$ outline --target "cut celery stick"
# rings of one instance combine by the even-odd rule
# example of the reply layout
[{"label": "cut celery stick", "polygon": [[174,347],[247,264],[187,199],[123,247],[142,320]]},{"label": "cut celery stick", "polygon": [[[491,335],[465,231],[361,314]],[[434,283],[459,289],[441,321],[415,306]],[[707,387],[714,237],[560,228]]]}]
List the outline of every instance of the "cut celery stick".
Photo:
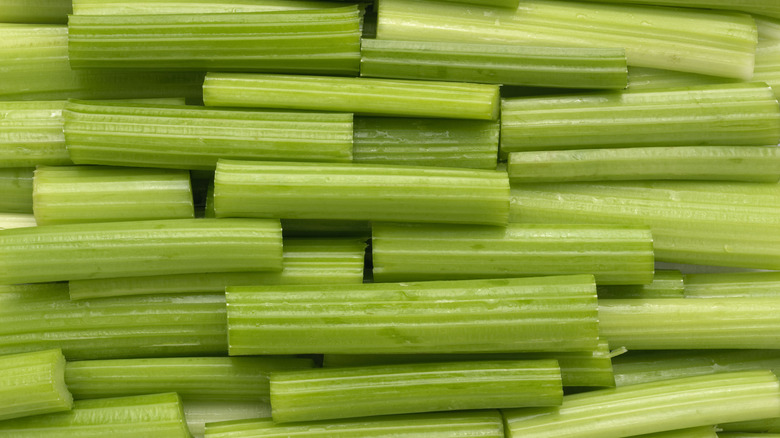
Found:
[{"label": "cut celery stick", "polygon": [[597,328],[595,286],[591,275],[515,279],[477,280],[388,284],[227,287],[230,355],[323,353],[328,354],[457,353],[538,351],[543,352],[572,351],[591,351],[597,347]]},{"label": "cut celery stick", "polygon": [[201,401],[183,400],[184,413],[190,432],[194,438],[205,438],[206,424],[213,423],[218,423],[238,420],[247,421],[247,419],[266,418],[271,416],[271,407],[268,402],[254,401]]},{"label": "cut celery stick", "polygon": [[506,173],[490,170],[454,169],[363,164],[262,162],[219,160],[215,180],[215,208],[217,217],[255,217],[297,219],[321,219],[481,224],[502,225],[507,223],[509,185]]},{"label": "cut celery stick", "polygon": [[41,23],[62,24],[67,23],[68,15],[71,11],[71,0],[0,0],[0,22],[7,23]]},{"label": "cut celery stick", "polygon": [[780,297],[780,272],[745,272],[741,273],[721,273],[689,274],[685,275],[685,297],[690,298],[717,298],[740,297],[744,298],[757,297]]},{"label": "cut celery stick", "polygon": [[33,167],[37,165],[67,165],[72,163],[65,147],[62,112],[65,101],[40,101],[38,102],[0,102],[0,167]]},{"label": "cut celery stick", "polygon": [[261,12],[281,10],[318,9],[329,7],[343,7],[344,3],[334,2],[303,0],[163,0],[135,0],[131,2],[119,0],[73,0],[73,13],[80,15],[116,15],[175,14],[210,13]]},{"label": "cut celery stick", "polygon": [[15,213],[28,214],[33,212],[32,194],[33,190],[33,168],[0,168],[0,200],[0,212],[5,213]]},{"label": "cut celery stick", "polygon": [[91,164],[214,170],[218,157],[251,160],[312,161],[351,162],[353,127],[351,114],[333,114],[210,109],[194,106],[153,105],[93,102],[69,102],[65,112],[65,138],[71,158],[78,164]]},{"label": "cut celery stick", "polygon": [[713,426],[701,426],[690,428],[682,429],[660,432],[649,434],[634,436],[636,438],[719,438],[719,434],[716,433],[716,428]]},{"label": "cut celery stick", "polygon": [[124,438],[138,437],[151,438],[190,438],[180,400],[176,393],[167,393],[130,397],[77,401],[72,411],[18,419],[0,422],[0,438],[36,438],[45,437],[68,438],[99,438],[103,437]]},{"label": "cut celery stick", "polygon": [[765,82],[771,87],[774,92],[776,97],[780,98],[780,43],[769,47],[759,47],[756,52],[756,63],[754,71],[754,80]]},{"label": "cut celery stick", "polygon": [[173,220],[117,222],[106,223],[53,225],[5,230],[0,230],[0,284],[28,283],[103,278],[212,272],[276,271],[282,270],[282,254],[281,229],[278,220],[177,219]]},{"label": "cut celery stick", "polygon": [[0,356],[0,420],[2,420],[69,410],[73,407],[73,399],[64,380],[65,359],[60,349]]},{"label": "cut celery stick", "polygon": [[605,286],[599,285],[597,289],[599,298],[682,298],[685,294],[684,276],[679,270],[656,270],[652,282],[648,285],[617,285]]},{"label": "cut celery stick", "polygon": [[597,0],[600,2],[628,4],[638,4],[668,6],[675,6],[695,8],[735,10],[756,14],[772,16],[780,18],[780,4],[773,0]]},{"label": "cut celery stick", "polygon": [[646,180],[715,180],[761,182],[777,182],[780,177],[780,148],[756,146],[672,146],[668,147],[627,148],[513,152],[509,154],[508,174],[511,182],[516,183],[571,181]]},{"label": "cut celery stick", "polygon": [[736,432],[748,432],[771,433],[780,433],[780,417],[773,417],[760,420],[747,421],[743,422],[722,423],[717,426],[724,431],[729,432],[733,431]]},{"label": "cut celery stick", "polygon": [[369,222],[365,221],[335,220],[313,220],[281,219],[284,238],[329,238],[352,237],[360,238],[367,241],[371,235],[371,226]]},{"label": "cut celery stick", "polygon": [[513,152],[539,150],[602,148],[613,147],[690,146],[732,146],[736,145],[775,146],[780,142],[780,109],[772,90],[763,83],[739,83],[656,90],[627,91],[620,93],[601,93],[531,98],[505,99],[502,104],[501,133],[501,156]]},{"label": "cut celery stick", "polygon": [[361,49],[361,76],[408,79],[457,81],[495,84],[586,89],[624,89],[627,85],[627,69],[624,49],[610,48],[572,48],[456,43],[428,41],[411,41],[363,39]]},{"label": "cut celery stick", "polygon": [[615,438],[714,424],[721,421],[738,421],[756,419],[774,415],[780,410],[780,393],[777,379],[770,371],[751,371],[749,372],[726,373],[669,380],[602,390],[566,396],[561,407],[508,410],[504,412],[508,438]]},{"label": "cut celery stick", "polygon": [[438,119],[418,119],[359,117],[355,118],[353,160],[360,163],[406,165],[492,169],[496,169],[499,137],[499,126],[497,122]]},{"label": "cut celery stick", "polygon": [[30,214],[4,213],[0,213],[0,230],[7,229],[18,228],[33,227],[37,225],[35,219],[34,215]]},{"label": "cut celery stick", "polygon": [[740,82],[739,80],[728,78],[667,70],[638,67],[628,67],[628,86],[629,90],[642,90],[672,88],[722,84]]},{"label": "cut celery stick", "polygon": [[330,368],[273,372],[270,377],[270,392],[273,420],[278,423],[361,417],[379,415],[477,409],[484,409],[560,405],[563,396],[560,369],[556,360],[539,360],[535,361],[488,361],[403,364],[362,367]]},{"label": "cut celery stick", "polygon": [[625,48],[628,65],[668,69],[750,80],[753,72],[754,52],[757,40],[755,23],[749,15],[730,12],[718,12],[630,5],[615,5],[549,0],[529,0],[521,2],[516,10],[491,8],[432,1],[406,0],[382,0],[379,9],[377,38],[384,39],[472,42],[519,45],[530,44],[539,46]]},{"label": "cut celery stick", "polygon": [[357,113],[363,115],[494,120],[498,119],[499,103],[499,90],[497,85],[363,78],[345,78],[318,76],[248,74],[235,73],[208,73],[203,88],[205,105],[210,106],[222,106],[313,110]]},{"label": "cut celery stick", "polygon": [[372,246],[374,280],[379,282],[511,277],[542,275],[593,274],[598,284],[648,284],[652,282],[654,272],[652,237],[648,229],[639,227],[512,224],[505,228],[492,227],[396,224],[374,224]]}]

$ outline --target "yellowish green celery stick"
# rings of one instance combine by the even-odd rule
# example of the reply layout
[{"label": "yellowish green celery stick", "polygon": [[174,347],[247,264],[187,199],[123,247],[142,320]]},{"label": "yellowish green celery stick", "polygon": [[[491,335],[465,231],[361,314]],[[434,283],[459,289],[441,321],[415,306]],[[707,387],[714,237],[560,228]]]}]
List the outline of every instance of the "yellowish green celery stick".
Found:
[{"label": "yellowish green celery stick", "polygon": [[689,274],[685,275],[685,298],[721,298],[738,297],[747,298],[764,297],[768,298],[780,297],[780,272],[745,272],[741,273],[721,273]]},{"label": "yellowish green celery stick", "polygon": [[361,163],[491,169],[496,169],[499,137],[499,127],[498,122],[437,119],[359,117],[355,118],[353,161]]},{"label": "yellowish green celery stick", "polygon": [[246,419],[269,418],[271,415],[271,407],[268,402],[254,401],[201,401],[183,400],[184,413],[190,432],[194,438],[205,438],[206,424],[227,422],[239,420],[244,421],[252,421]]},{"label": "yellowish green celery stick", "polygon": [[564,397],[561,407],[508,410],[504,412],[508,438],[617,438],[714,424],[720,422],[749,420],[763,418],[780,414],[780,395],[777,378],[769,371],[764,370],[689,377],[588,392]]},{"label": "yellowish green celery stick", "polygon": [[716,427],[712,426],[700,426],[691,428],[681,429],[634,436],[634,438],[719,438],[720,434],[716,433]]},{"label": "yellowish green celery stick", "polygon": [[756,63],[753,80],[767,83],[772,89],[777,97],[780,98],[780,42],[768,47],[759,47],[756,52]]},{"label": "yellowish green celery stick", "polygon": [[674,88],[707,85],[711,85],[741,82],[739,79],[728,78],[667,70],[638,67],[628,67],[628,89],[633,90]]},{"label": "yellowish green celery stick", "polygon": [[633,5],[616,5],[550,0],[534,0],[522,1],[517,9],[501,9],[432,1],[404,0],[383,0],[379,8],[377,38],[389,40],[414,40],[569,47],[625,48],[628,65],[673,70],[750,80],[753,72],[754,52],[757,40],[756,24],[748,14]]},{"label": "yellowish green celery stick", "polygon": [[72,163],[65,146],[63,131],[63,124],[62,111],[66,103],[65,101],[37,101],[35,102],[0,102],[0,167],[33,167],[37,165],[67,165]]},{"label": "yellowish green celery stick", "polygon": [[0,356],[0,420],[50,413],[69,410],[73,407],[73,399],[64,379],[65,359],[60,349],[42,351]]},{"label": "yellowish green celery stick", "polygon": [[400,281],[421,281],[478,278],[518,277],[540,275],[593,274],[598,284],[648,284],[652,282],[654,269],[652,237],[648,228],[620,226],[510,224],[506,228],[453,225],[401,224],[378,223],[373,226],[372,250],[374,279],[379,282]]},{"label": "yellowish green celery stick", "polygon": [[265,12],[283,10],[316,9],[331,7],[343,7],[345,3],[307,0],[163,0],[135,0],[131,2],[116,0],[73,0],[73,13],[80,15],[130,15],[163,14],[219,13],[252,12]]},{"label": "yellowish green celery stick", "polygon": [[625,50],[617,48],[573,48],[543,47],[527,45],[473,44],[457,42],[413,41],[374,39],[363,39],[361,49],[361,76],[407,79],[438,80],[496,84],[584,89],[624,89],[627,85],[627,72]]},{"label": "yellowish green celery stick", "polygon": [[361,354],[438,353],[591,351],[597,347],[597,320],[595,283],[590,275],[537,278],[339,285],[227,287],[229,345],[231,355],[289,354]]},{"label": "yellowish green celery stick", "polygon": [[507,224],[509,183],[506,173],[493,170],[460,169],[362,164],[262,162],[219,160],[216,171],[214,203],[217,217],[246,217],[300,219],[322,219],[503,225]]},{"label": "yellowish green celery stick", "polygon": [[371,235],[371,224],[367,221],[333,220],[316,220],[282,219],[281,222],[285,238],[334,238],[347,237],[360,238],[367,241]]},{"label": "yellowish green celery stick", "polygon": [[0,3],[0,22],[7,23],[40,23],[63,24],[67,23],[68,15],[72,9],[70,0],[2,0]]},{"label": "yellowish green celery stick", "polygon": [[747,432],[770,433],[780,433],[780,415],[779,417],[765,418],[765,419],[749,421],[718,424],[718,428],[728,432]]},{"label": "yellowish green celery stick", "polygon": [[0,438],[34,438],[49,437],[66,438],[103,437],[126,438],[136,437],[153,438],[190,438],[179,397],[174,393],[77,401],[72,411],[24,418],[0,422]]},{"label": "yellowish green celery stick", "polygon": [[560,369],[555,359],[531,361],[488,361],[403,364],[362,367],[330,368],[273,372],[270,377],[270,392],[273,420],[278,423],[309,421],[382,415],[460,410],[505,408],[535,406],[558,406],[563,398]]},{"label": "yellowish green celery stick", "polygon": [[18,228],[33,227],[37,225],[33,214],[13,213],[0,213],[0,230]]},{"label": "yellowish green celery stick", "polygon": [[449,82],[315,76],[227,73],[208,73],[203,86],[204,101],[207,106],[217,106],[290,109],[356,113],[362,115],[497,120],[499,112],[499,87],[494,85]]},{"label": "yellowish green celery stick", "polygon": [[685,296],[684,276],[679,270],[656,270],[654,274],[652,283],[645,285],[599,285],[597,288],[599,298],[681,298]]},{"label": "yellowish green celery stick", "polygon": [[743,11],[748,13],[772,16],[780,18],[780,4],[772,0],[626,0],[606,0],[607,3],[636,4],[644,4],[664,6],[676,6],[694,8],[717,9]]},{"label": "yellowish green celery stick", "polygon": [[33,212],[32,194],[33,190],[33,168],[0,168],[0,200],[0,212],[5,213],[13,213],[28,214]]}]

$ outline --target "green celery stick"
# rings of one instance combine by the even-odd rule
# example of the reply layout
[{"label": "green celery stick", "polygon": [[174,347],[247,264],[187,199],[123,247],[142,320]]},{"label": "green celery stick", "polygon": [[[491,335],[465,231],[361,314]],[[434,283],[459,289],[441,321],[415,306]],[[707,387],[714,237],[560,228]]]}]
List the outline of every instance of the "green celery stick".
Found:
[{"label": "green celery stick", "polygon": [[754,20],[756,21],[758,32],[759,47],[763,46],[772,45],[780,42],[780,17],[770,17],[758,15],[754,15]]},{"label": "green celery stick", "polygon": [[15,213],[28,214],[33,212],[32,194],[33,190],[33,168],[0,168],[0,200],[0,212],[7,213]]},{"label": "green celery stick", "polygon": [[43,415],[0,422],[0,438],[39,438],[43,437],[72,438],[97,438],[101,437],[126,438],[136,437],[153,438],[189,438],[181,402],[177,394],[172,393],[79,401],[74,404],[74,409],[68,412]]},{"label": "green celery stick", "polygon": [[531,44],[539,46],[625,48],[628,65],[675,70],[750,80],[753,71],[754,53],[757,40],[755,23],[749,15],[730,12],[720,12],[632,5],[616,5],[550,0],[529,0],[521,2],[517,9],[500,9],[432,1],[406,0],[383,0],[379,8],[377,38],[391,40],[418,40],[522,45]]},{"label": "green celery stick", "polygon": [[445,0],[448,1],[453,1],[459,3],[465,3],[490,7],[517,8],[520,0]]},{"label": "green celery stick", "polygon": [[392,224],[378,223],[373,226],[372,250],[374,279],[379,282],[398,281],[416,281],[481,278],[516,277],[542,275],[593,274],[599,284],[648,284],[652,282],[654,272],[652,237],[648,229],[640,227],[615,226],[511,224],[505,228],[454,225]]},{"label": "green celery stick", "polygon": [[726,432],[744,432],[767,433],[780,433],[780,417],[774,417],[758,420],[718,424],[718,428]]},{"label": "green celery stick", "polygon": [[625,50],[615,48],[567,48],[518,45],[476,44],[427,41],[411,41],[376,39],[363,39],[361,47],[361,76],[407,79],[439,80],[497,84],[585,89],[624,89],[627,85],[627,72]]},{"label": "green celery stick", "polygon": [[388,284],[227,287],[229,340],[230,355],[287,354],[359,354],[438,353],[591,351],[597,347],[597,324],[595,286],[591,275],[555,277],[427,282]]},{"label": "green celery stick", "polygon": [[70,102],[65,109],[65,140],[71,157],[77,164],[91,164],[214,170],[218,157],[252,160],[312,161],[350,162],[352,157],[353,127],[351,114],[336,114],[211,109],[195,106],[182,106],[89,102]]},{"label": "green celery stick", "polygon": [[684,276],[679,270],[656,270],[652,282],[648,285],[613,285],[605,286],[599,285],[597,288],[599,298],[682,298],[685,294]]},{"label": "green celery stick", "polygon": [[362,115],[497,120],[499,112],[499,88],[495,85],[425,81],[361,78],[346,78],[319,76],[281,75],[227,73],[208,73],[203,88],[205,105],[213,106],[293,109],[357,113]]},{"label": "green celery stick", "polygon": [[219,160],[215,180],[215,208],[217,217],[255,217],[297,219],[321,219],[478,224],[503,225],[507,222],[509,182],[506,173],[492,170],[432,168],[423,167],[329,163],[250,162]]},{"label": "green celery stick", "polygon": [[635,436],[635,438],[719,438],[719,434],[716,433],[716,428],[712,426],[700,426],[697,427],[667,431]]},{"label": "green celery stick", "polygon": [[62,24],[67,23],[68,15],[72,9],[70,0],[0,0],[0,22],[7,23],[41,23]]},{"label": "green celery stick", "polygon": [[333,220],[317,220],[281,219],[284,238],[332,238],[347,237],[360,238],[367,241],[371,235],[371,224],[367,221]]},{"label": "green celery stick", "polygon": [[0,230],[7,229],[17,228],[32,227],[36,226],[35,216],[31,214],[11,213],[0,213]]},{"label": "green celery stick", "polygon": [[675,88],[695,86],[712,85],[740,82],[739,80],[728,78],[667,70],[638,67],[628,67],[628,88],[631,90],[643,90],[654,89]]},{"label": "green celery stick", "polygon": [[655,90],[626,91],[621,93],[602,93],[507,99],[502,102],[501,135],[501,153],[503,157],[512,152],[540,150],[603,148],[613,147],[690,146],[732,146],[736,145],[773,146],[780,142],[780,108],[771,89],[762,83],[738,83]]},{"label": "green celery stick", "polygon": [[2,420],[69,410],[73,407],[73,399],[64,379],[65,359],[60,349],[49,350],[0,356],[0,420]]},{"label": "green celery stick", "polygon": [[354,131],[353,161],[361,163],[447,167],[496,169],[499,134],[499,126],[497,122],[442,119],[423,119],[356,117]]},{"label": "green celery stick", "polygon": [[62,101],[37,101],[35,102],[0,102],[0,167],[33,167],[37,165],[64,165],[73,164],[65,147],[62,112],[66,102]]},{"label": "green celery stick", "polygon": [[282,269],[282,253],[281,230],[278,220],[175,219],[171,220],[115,222],[107,223],[53,225],[4,230],[0,230],[0,284],[28,283],[103,278],[212,272],[278,271]]},{"label": "green celery stick", "polygon": [[690,298],[720,298],[739,297],[743,298],[760,297],[780,297],[780,272],[744,272],[740,273],[716,273],[686,274],[685,279],[685,297]]},{"label": "green celery stick", "polygon": [[544,438],[616,438],[714,424],[721,421],[739,421],[757,419],[775,415],[780,411],[780,393],[777,379],[771,372],[764,370],[699,376],[634,385],[565,396],[561,407],[508,410],[504,412],[508,438]]},{"label": "green celery stick", "polygon": [[771,87],[774,92],[776,97],[780,98],[780,42],[775,45],[767,47],[759,47],[756,52],[756,63],[754,71],[754,80],[765,82]]},{"label": "green celery stick", "polygon": [[717,435],[718,438],[780,438],[780,433],[777,434],[773,433],[762,433],[740,432],[719,432]]},{"label": "green celery stick", "polygon": [[212,13],[257,12],[284,10],[315,9],[330,7],[342,7],[344,3],[334,2],[303,0],[163,0],[135,0],[131,2],[116,0],[73,0],[73,13],[80,15],[119,15],[173,14]]},{"label": "green celery stick", "polygon": [[677,6],[694,8],[717,9],[734,10],[757,14],[772,16],[780,18],[780,4],[773,0],[605,0],[599,0],[599,2],[630,4],[638,4],[666,6]]},{"label": "green celery stick", "polygon": [[477,409],[484,409],[560,405],[563,396],[560,369],[556,360],[538,360],[534,361],[488,361],[403,364],[362,367],[330,368],[273,372],[270,377],[270,392],[273,420],[278,423],[321,420],[395,414]]},{"label": "green celery stick", "polygon": [[245,419],[266,418],[271,416],[271,407],[268,402],[256,401],[201,401],[183,400],[184,413],[190,432],[194,438],[205,438],[206,424],[213,423],[218,423],[238,420],[248,421]]}]

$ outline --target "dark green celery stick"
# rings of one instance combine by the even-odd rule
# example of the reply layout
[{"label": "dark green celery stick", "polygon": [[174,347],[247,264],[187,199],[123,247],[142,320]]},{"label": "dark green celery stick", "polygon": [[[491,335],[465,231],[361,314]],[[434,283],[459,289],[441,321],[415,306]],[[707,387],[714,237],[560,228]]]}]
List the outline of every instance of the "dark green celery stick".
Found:
[{"label": "dark green celery stick", "polygon": [[448,119],[419,119],[359,117],[355,119],[353,161],[362,163],[472,168],[496,169],[499,135],[499,126],[497,122],[456,120]]},{"label": "dark green celery stick", "polygon": [[215,180],[215,208],[217,217],[255,217],[297,219],[321,219],[479,224],[504,225],[507,221],[509,183],[506,173],[492,170],[456,169],[363,164],[262,162],[219,160]]},{"label": "dark green celery stick", "polygon": [[620,93],[601,93],[544,97],[507,99],[502,102],[501,135],[501,153],[503,157],[512,152],[539,150],[603,148],[610,147],[643,147],[689,145],[714,146],[751,145],[755,146],[776,145],[780,142],[780,110],[777,99],[769,87],[762,83],[737,83],[654,90],[627,91]]},{"label": "dark green celery stick", "polygon": [[13,213],[0,213],[0,230],[7,229],[17,228],[32,227],[36,226],[35,218],[33,214]]},{"label": "dark green celery stick", "polygon": [[780,408],[780,395],[777,378],[769,371],[750,371],[683,378],[588,392],[564,397],[561,407],[508,410],[504,412],[508,438],[616,438],[714,424],[718,422],[751,420],[776,415]]},{"label": "dark green celery stick", "polygon": [[720,298],[739,297],[743,298],[760,297],[770,298],[775,297],[780,297],[780,272],[744,272],[740,273],[721,273],[689,274],[685,275],[685,296],[689,298]]},{"label": "dark green celery stick", "polygon": [[267,418],[271,416],[271,407],[268,402],[254,401],[201,401],[183,400],[184,413],[190,432],[194,438],[204,438],[206,428],[206,424],[212,423],[234,421],[238,420],[249,421],[245,419]]},{"label": "dark green celery stick", "polygon": [[476,280],[386,284],[227,287],[230,355],[323,353],[328,354],[455,353],[535,351],[540,352],[591,351],[597,347],[597,324],[595,286],[591,275],[514,279]]},{"label": "dark green celery stick", "polygon": [[65,101],[38,101],[36,102],[0,102],[0,167],[33,167],[37,165],[67,165],[72,163],[65,146],[63,131],[63,124],[62,111],[66,103]]},{"label": "dark green celery stick", "polygon": [[653,259],[652,236],[647,228],[622,226],[510,224],[507,228],[452,225],[431,225],[376,223],[373,227],[372,251],[374,279],[379,282],[511,277],[542,275],[593,274],[599,284],[649,284],[653,279],[654,264]]},{"label": "dark green celery stick", "polygon": [[0,356],[0,420],[2,420],[69,410],[73,407],[73,399],[64,379],[65,358],[59,349]]},{"label": "dark green celery stick", "polygon": [[624,89],[627,85],[627,72],[625,50],[615,48],[569,48],[520,45],[475,44],[426,41],[412,41],[363,39],[361,49],[361,76],[408,79],[439,80],[497,84],[586,89]]},{"label": "dark green celery stick", "polygon": [[756,55],[756,62],[754,72],[753,80],[765,82],[771,87],[774,92],[776,97],[780,98],[780,43],[775,43],[775,45],[757,48]]},{"label": "dark green celery stick", "polygon": [[628,88],[631,90],[642,90],[687,87],[692,86],[712,85],[739,82],[739,80],[728,78],[667,70],[638,67],[628,67]]},{"label": "dark green celery stick", "polygon": [[91,164],[214,170],[218,158],[261,160],[350,162],[352,157],[353,127],[351,114],[331,113],[313,113],[211,109],[195,106],[179,106],[89,102],[70,102],[65,109],[65,140],[71,157],[77,164]]},{"label": "dark green celery stick", "polygon": [[679,270],[656,270],[652,282],[648,285],[617,285],[605,286],[599,285],[597,288],[599,298],[682,298],[685,294],[684,276]]},{"label": "dark green celery stick", "polygon": [[681,429],[634,436],[634,438],[719,438],[719,434],[716,433],[716,428],[713,426],[700,426],[691,428]]},{"label": "dark green celery stick", "polygon": [[7,23],[43,23],[62,24],[67,23],[68,15],[72,9],[70,0],[0,0],[0,22]]},{"label": "dark green celery stick", "polygon": [[33,190],[33,168],[0,168],[0,208],[0,212],[7,213],[20,213],[27,214],[33,212],[32,194]]},{"label": "dark green celery stick", "polygon": [[724,423],[718,424],[718,428],[728,432],[748,432],[771,433],[780,433],[780,417],[773,417],[760,420],[746,421],[742,422]]},{"label": "dark green celery stick", "polygon": [[270,392],[273,420],[278,423],[321,420],[395,414],[431,412],[455,410],[484,409],[560,405],[563,396],[560,370],[556,360],[539,360],[535,361],[488,361],[403,364],[360,367],[311,369],[299,371],[278,371],[270,375]]},{"label": "dark green celery stick", "polygon": [[208,73],[203,87],[204,101],[207,106],[220,106],[293,109],[357,113],[362,115],[497,120],[499,112],[499,90],[497,85],[365,78],[345,78],[318,76],[245,74],[237,73]]},{"label": "dark green celery stick", "polygon": [[104,437],[121,438],[190,438],[180,400],[176,393],[91,400],[77,401],[72,411],[18,419],[0,422],[0,438],[39,438],[43,437],[72,438],[100,438]]},{"label": "dark green celery stick", "polygon": [[298,238],[302,237],[311,238],[322,238],[356,237],[365,240],[370,239],[371,233],[371,226],[369,222],[365,221],[335,220],[313,220],[281,219],[284,238]]},{"label": "dark green celery stick", "polygon": [[543,46],[625,48],[628,65],[685,71],[749,80],[753,72],[754,51],[757,39],[755,23],[749,15],[730,12],[719,12],[631,5],[609,5],[568,1],[544,0],[523,0],[516,10],[462,5],[444,2],[411,0],[382,0],[379,9],[377,39],[495,43],[515,45],[530,44]]},{"label": "dark green celery stick", "polygon": [[116,0],[73,0],[73,10],[76,15],[119,15],[170,14],[215,13],[257,12],[283,10],[318,9],[329,7],[342,7],[345,3],[314,0],[213,0],[135,0],[131,2]]},{"label": "dark green celery stick", "polygon": [[773,0],[626,0],[598,0],[601,2],[612,2],[624,4],[644,4],[664,6],[678,6],[694,8],[717,9],[734,10],[747,12],[753,14],[758,14],[772,16],[780,18],[780,4]]},{"label": "dark green celery stick", "polygon": [[85,279],[212,272],[277,271],[282,270],[282,251],[281,230],[278,220],[175,219],[171,220],[54,225],[4,230],[0,230],[0,284],[31,283]]}]

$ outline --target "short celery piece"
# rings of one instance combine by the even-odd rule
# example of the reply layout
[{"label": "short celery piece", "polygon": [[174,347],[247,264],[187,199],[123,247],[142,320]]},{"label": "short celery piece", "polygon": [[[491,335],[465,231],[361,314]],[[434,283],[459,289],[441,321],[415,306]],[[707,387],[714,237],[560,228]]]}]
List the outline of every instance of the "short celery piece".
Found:
[{"label": "short celery piece", "polygon": [[507,428],[507,436],[511,438],[617,438],[713,424],[720,422],[750,420],[775,415],[780,411],[780,393],[777,379],[769,370],[718,374],[675,379],[565,396],[561,407],[508,410],[504,412]]},{"label": "short celery piece", "polygon": [[271,416],[271,407],[268,402],[256,401],[201,401],[183,400],[184,413],[188,427],[193,438],[205,438],[206,424],[213,423],[229,422],[238,420],[247,421],[247,419],[268,418]]},{"label": "short celery piece", "polygon": [[507,224],[509,183],[506,173],[493,170],[455,169],[362,164],[266,162],[219,160],[215,180],[214,204],[217,217],[246,217],[300,219],[323,219],[503,225]]},{"label": "short celery piece", "polygon": [[0,438],[38,438],[42,437],[73,438],[98,438],[102,437],[127,438],[142,436],[146,438],[190,438],[185,420],[181,402],[177,394],[173,393],[78,401],[74,403],[74,409],[68,412],[43,415],[0,422]]},{"label": "short celery piece", "polygon": [[0,356],[0,420],[50,413],[69,410],[73,407],[73,399],[67,387],[64,379],[65,359],[60,349]]},{"label": "short celery piece", "polygon": [[386,39],[468,42],[517,45],[530,44],[542,46],[601,48],[625,47],[628,65],[683,71],[749,80],[753,73],[754,51],[757,43],[756,26],[752,18],[746,14],[633,5],[617,5],[551,0],[523,0],[517,9],[500,9],[433,1],[403,0],[383,0],[379,8],[377,38]]},{"label": "short celery piece", "polygon": [[436,353],[593,351],[597,345],[597,319],[595,286],[591,275],[537,278],[451,281],[388,284],[227,287],[229,348],[231,355],[287,354],[361,354]]},{"label": "short celery piece", "polygon": [[611,2],[625,4],[638,4],[668,6],[677,6],[694,8],[717,9],[734,10],[746,12],[753,14],[765,15],[780,18],[780,4],[773,0],[626,0],[599,0],[599,2]]},{"label": "short celery piece", "polygon": [[454,225],[400,224],[378,223],[373,226],[372,250],[374,279],[379,282],[511,277],[577,274],[593,274],[598,284],[650,284],[653,279],[654,264],[651,232],[647,228],[622,226],[508,224],[506,228]]},{"label": "short celery piece", "polygon": [[16,228],[34,227],[36,224],[35,218],[33,214],[15,213],[0,213],[0,230]]},{"label": "short celery piece", "polygon": [[291,109],[357,113],[361,115],[496,120],[499,113],[499,89],[497,85],[446,82],[361,78],[346,78],[318,76],[281,75],[228,73],[208,73],[203,88],[205,105],[213,106]]},{"label": "short celery piece", "polygon": [[627,85],[627,71],[625,50],[616,48],[568,48],[515,45],[474,44],[426,41],[409,41],[370,39],[363,39],[361,47],[361,76],[408,79],[457,81],[478,83],[583,89],[624,89]]},{"label": "short celery piece", "polygon": [[67,23],[68,15],[72,9],[70,0],[2,0],[0,3],[0,22],[7,23],[39,23],[62,24]]},{"label": "short celery piece", "polygon": [[600,285],[597,287],[599,298],[609,299],[610,298],[681,298],[685,296],[684,275],[678,270],[656,270],[652,282],[648,285]]},{"label": "short celery piece", "polygon": [[345,3],[314,0],[167,0],[163,1],[155,0],[135,0],[131,2],[116,0],[73,0],[73,13],[80,15],[129,15],[162,14],[222,13],[247,12],[265,12],[281,10],[318,9],[329,7],[342,7]]},{"label": "short celery piece", "polygon": [[0,168],[0,194],[0,212],[5,213],[15,213],[28,214],[33,212],[32,194],[33,190],[33,175],[34,169],[30,168]]},{"label": "short celery piece", "polygon": [[741,273],[716,273],[686,274],[685,279],[685,297],[690,298],[726,298],[733,297],[748,298],[763,297],[767,298],[780,297],[780,272],[743,272]]},{"label": "short celery piece", "polygon": [[636,67],[629,67],[628,72],[629,90],[675,88],[695,86],[711,85],[740,82],[736,79],[690,73],[659,69]]},{"label": "short celery piece", "polygon": [[634,436],[634,438],[720,438],[720,434],[716,433],[716,428],[713,426],[700,426],[691,428],[681,429]]},{"label": "short celery piece", "polygon": [[560,405],[563,396],[560,369],[554,359],[531,361],[485,361],[403,364],[340,368],[327,368],[296,371],[283,371],[272,373],[270,379],[270,391],[273,420],[278,423],[361,417],[382,415],[460,410]]},{"label": "short celery piece", "polygon": [[33,167],[37,165],[67,165],[72,163],[65,146],[63,131],[63,124],[62,111],[65,105],[66,101],[47,101],[25,102],[0,102],[0,167]]}]

